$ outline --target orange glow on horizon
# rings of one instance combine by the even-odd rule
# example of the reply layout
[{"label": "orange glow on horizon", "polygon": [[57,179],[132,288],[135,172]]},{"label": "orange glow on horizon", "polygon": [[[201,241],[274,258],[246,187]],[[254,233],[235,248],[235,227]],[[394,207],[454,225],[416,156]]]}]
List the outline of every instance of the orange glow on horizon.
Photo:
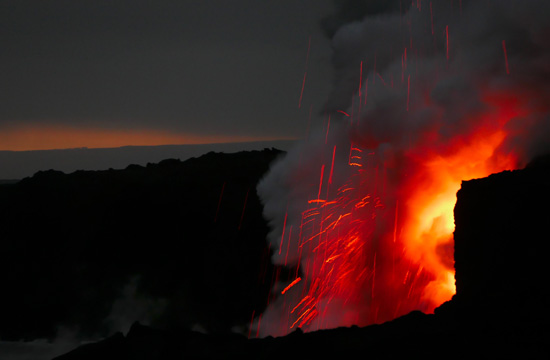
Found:
[{"label": "orange glow on horizon", "polygon": [[125,146],[186,145],[243,142],[283,140],[296,140],[292,138],[219,135],[205,135],[174,133],[158,130],[139,129],[133,130],[86,128],[76,128],[56,126],[29,126],[0,130],[0,151],[24,151],[81,148],[113,148]]}]

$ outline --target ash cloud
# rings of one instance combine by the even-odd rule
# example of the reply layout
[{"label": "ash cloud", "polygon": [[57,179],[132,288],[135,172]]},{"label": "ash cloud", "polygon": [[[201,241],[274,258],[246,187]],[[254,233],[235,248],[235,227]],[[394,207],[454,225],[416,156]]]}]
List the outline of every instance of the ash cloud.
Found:
[{"label": "ash cloud", "polygon": [[[270,240],[275,249],[280,249],[284,230],[300,228],[299,217],[307,208],[309,199],[316,198],[322,166],[330,166],[333,147],[337,148],[333,182],[336,188],[352,176],[350,167],[345,165],[351,143],[373,152],[373,163],[383,164],[388,170],[388,188],[393,188],[416,166],[415,157],[428,146],[433,151],[443,154],[453,151],[450,144],[462,141],[467,134],[480,129],[494,131],[503,130],[506,136],[494,153],[493,159],[515,153],[518,167],[522,167],[531,159],[550,150],[548,139],[550,133],[548,97],[550,93],[550,45],[547,40],[550,30],[547,20],[550,4],[543,1],[514,1],[485,2],[464,0],[433,2],[426,1],[408,2],[399,9],[399,2],[339,2],[334,16],[325,19],[323,26],[332,43],[334,75],[333,87],[326,106],[332,120],[328,134],[321,128],[306,141],[299,144],[274,166],[257,188],[265,206],[264,214],[272,226]],[[296,243],[289,243],[289,255],[275,253],[273,261],[278,264],[295,262],[299,257]],[[350,117],[342,116],[339,110],[345,111]]]}]

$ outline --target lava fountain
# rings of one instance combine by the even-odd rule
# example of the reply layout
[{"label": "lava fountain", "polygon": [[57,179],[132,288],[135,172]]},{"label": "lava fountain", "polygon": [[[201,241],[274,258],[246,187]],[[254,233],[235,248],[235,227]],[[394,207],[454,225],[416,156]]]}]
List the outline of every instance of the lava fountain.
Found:
[{"label": "lava fountain", "polygon": [[549,148],[544,134],[549,134],[548,83],[539,81],[534,75],[550,79],[550,48],[540,33],[550,33],[542,13],[549,7],[539,2],[527,9],[520,1],[504,1],[497,4],[462,0],[457,8],[452,1],[431,2],[417,0],[405,11],[367,14],[363,21],[346,24],[332,37],[336,78],[333,94],[327,105],[329,115],[325,127],[297,146],[275,165],[258,187],[271,227],[270,242],[275,250],[273,262],[290,267],[290,278],[276,280],[267,310],[251,324],[259,335],[283,335],[299,327],[307,331],[340,326],[365,325],[387,321],[415,310],[430,312],[455,294],[453,254],[453,207],[462,181],[520,167],[531,157]]}]

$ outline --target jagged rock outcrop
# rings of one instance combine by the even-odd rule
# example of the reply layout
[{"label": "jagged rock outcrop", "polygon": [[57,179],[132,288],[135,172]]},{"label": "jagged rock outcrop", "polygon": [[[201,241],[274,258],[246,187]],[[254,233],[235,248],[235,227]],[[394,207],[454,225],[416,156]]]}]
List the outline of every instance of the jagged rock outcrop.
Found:
[{"label": "jagged rock outcrop", "polygon": [[491,328],[513,330],[519,327],[526,329],[543,329],[550,320],[550,289],[546,285],[550,272],[548,268],[548,254],[545,250],[550,239],[550,163],[542,158],[522,170],[508,171],[491,175],[487,178],[465,181],[457,195],[457,202],[454,210],[456,229],[454,235],[456,280],[457,292],[451,306],[457,308],[462,321],[474,322]]},{"label": "jagged rock outcrop", "polygon": [[[131,165],[124,170],[80,171],[68,174],[53,170],[40,172],[15,184],[0,185],[0,218],[2,293],[0,300],[0,340],[54,338],[58,326],[77,329],[86,336],[108,336],[118,315],[112,313],[115,301],[124,297],[124,289],[133,283],[136,296],[141,302],[162,301],[165,307],[155,317],[156,322],[166,327],[198,324],[211,331],[227,331],[236,324],[247,324],[252,313],[261,311],[265,305],[274,268],[269,262],[270,254],[266,239],[268,228],[262,216],[262,206],[255,190],[258,182],[282,151],[266,150],[227,154],[211,153],[184,161],[171,159],[145,166]],[[128,307],[124,304],[120,305],[122,312]]]},{"label": "jagged rock outcrop", "polygon": [[[113,302],[130,278],[139,273],[139,295],[177,299],[165,309],[167,316],[153,328],[134,323],[127,335],[117,333],[99,342],[82,346],[58,358],[62,360],[103,359],[171,359],[179,357],[215,359],[226,358],[254,359],[352,357],[358,351],[373,358],[469,358],[478,356],[507,358],[515,356],[521,358],[547,356],[550,343],[549,319],[550,297],[546,282],[550,272],[545,264],[550,218],[550,161],[539,159],[523,170],[505,172],[484,178],[464,182],[457,196],[455,211],[455,257],[457,295],[430,315],[414,312],[388,323],[361,328],[352,327],[306,333],[296,332],[282,338],[248,339],[228,332],[229,325],[250,320],[251,310],[261,311],[270,286],[269,281],[261,282],[258,273],[269,278],[276,270],[269,264],[265,238],[267,226],[261,216],[261,205],[254,191],[257,182],[280,152],[267,151],[236,154],[211,154],[184,162],[169,160],[146,166],[130,166],[122,171],[78,172],[67,175],[56,171],[41,172],[18,183],[0,186],[0,220],[3,239],[0,268],[4,274],[0,334],[5,340],[53,335],[58,323],[81,324],[83,332],[100,333]],[[213,330],[209,335],[188,330],[198,318]]]}]

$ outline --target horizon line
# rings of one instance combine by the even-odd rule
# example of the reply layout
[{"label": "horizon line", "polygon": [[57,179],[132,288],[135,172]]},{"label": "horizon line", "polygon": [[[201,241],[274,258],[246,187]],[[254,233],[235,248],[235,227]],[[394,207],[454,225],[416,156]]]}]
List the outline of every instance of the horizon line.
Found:
[{"label": "horizon line", "polygon": [[85,146],[81,147],[55,148],[33,149],[18,150],[0,149],[0,152],[10,152],[14,153],[29,152],[52,151],[84,150],[101,150],[142,147],[158,147],[181,146],[199,146],[218,145],[241,144],[246,144],[268,142],[291,142],[301,140],[297,137],[290,137],[288,138],[268,138],[255,140],[233,141],[227,141],[191,143],[150,144],[143,144],[135,145],[133,144],[117,146],[95,147],[89,147]]}]

